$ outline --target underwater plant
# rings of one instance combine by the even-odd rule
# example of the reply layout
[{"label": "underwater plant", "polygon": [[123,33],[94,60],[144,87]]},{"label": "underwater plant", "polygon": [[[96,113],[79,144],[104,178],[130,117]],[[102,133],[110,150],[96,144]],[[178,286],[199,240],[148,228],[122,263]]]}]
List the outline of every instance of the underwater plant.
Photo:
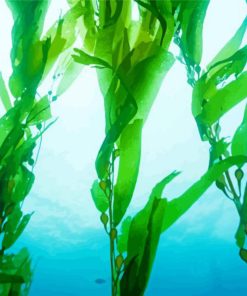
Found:
[{"label": "underwater plant", "polygon": [[[163,179],[154,187],[144,208],[133,217],[126,216],[134,191],[138,176],[141,156],[141,137],[143,128],[165,75],[173,65],[174,57],[168,50],[172,40],[182,28],[183,33],[181,39],[190,60],[195,65],[200,63],[202,52],[202,27],[209,1],[134,1],[84,1],[85,14],[83,18],[83,49],[75,49],[74,60],[78,63],[96,68],[97,72],[99,85],[104,99],[105,117],[105,138],[101,146],[95,163],[98,179],[94,181],[91,189],[92,197],[96,207],[101,214],[100,219],[109,238],[111,275],[111,295],[143,295],[147,286],[161,233],[168,229],[174,222],[186,212],[221,175],[234,165],[241,165],[247,161],[245,156],[230,157],[212,165],[202,178],[193,185],[180,196],[168,202],[163,196],[163,189],[180,173],[175,171]],[[138,3],[138,15],[134,15],[134,6]]]},{"label": "underwater plant", "polygon": [[[37,161],[44,132],[54,123],[51,112],[51,103],[57,99],[57,94],[62,94],[73,81],[74,73],[82,68],[76,67],[68,72],[68,58],[70,54],[70,50],[77,38],[76,23],[82,12],[79,5],[75,10],[70,10],[51,27],[47,34],[43,34],[43,26],[50,2],[46,0],[32,1],[19,1],[5,0],[12,13],[14,22],[12,30],[12,44],[11,55],[12,73],[9,79],[9,88],[4,80],[2,73],[0,73],[0,100],[2,107],[0,122],[0,232],[1,236],[0,259],[0,295],[27,295],[31,283],[32,273],[31,259],[28,251],[25,247],[18,252],[13,251],[13,247],[29,222],[33,213],[25,214],[22,210],[23,203],[32,188],[35,179],[34,170]],[[44,79],[54,70],[54,65],[56,69],[53,78],[53,83],[61,81],[56,90],[51,89],[44,95],[40,95],[40,87]]]},{"label": "underwater plant", "polygon": [[[177,0],[68,0],[69,10],[44,34],[43,27],[50,1],[44,0],[34,0],[18,1],[6,0],[13,15],[11,62],[13,72],[7,85],[0,75],[0,97],[4,112],[0,120],[0,222],[1,240],[0,263],[0,295],[28,295],[32,277],[31,261],[27,248],[15,254],[13,247],[33,215],[23,213],[22,206],[34,182],[34,169],[39,153],[43,134],[54,122],[51,112],[51,105],[73,82],[85,65],[95,68],[104,102],[105,122],[105,137],[97,155],[95,165],[98,178],[93,182],[91,190],[92,197],[109,240],[109,253],[111,273],[111,295],[144,295],[151,273],[161,234],[174,224],[204,193],[214,182],[235,203],[240,217],[239,228],[236,235],[241,257],[246,261],[246,251],[244,244],[246,229],[247,190],[243,185],[244,166],[247,161],[246,148],[246,110],[241,126],[237,129],[230,146],[225,138],[220,137],[219,118],[246,97],[245,81],[246,47],[239,49],[246,27],[246,19],[234,37],[203,73],[201,69],[203,23],[210,0],[191,1]],[[142,144],[142,132],[163,81],[175,61],[174,55],[169,51],[173,40],[179,45],[182,53],[180,59],[187,65],[188,81],[193,87],[193,113],[203,140],[207,140],[211,146],[209,167],[206,173],[180,195],[168,201],[163,192],[165,188],[180,172],[174,171],[156,184],[152,190],[145,206],[133,216],[128,216],[128,211],[133,198],[140,168]],[[42,86],[45,79],[51,79],[53,87],[43,94]],[[235,168],[236,184],[231,181],[230,172]]]},{"label": "underwater plant", "polygon": [[[181,49],[181,54],[179,58],[186,66],[188,77],[188,83],[193,87],[192,108],[192,113],[196,121],[202,141],[206,141],[210,144],[209,153],[209,169],[216,163],[234,156],[247,156],[247,106],[245,103],[245,108],[241,124],[238,126],[230,142],[228,137],[222,136],[222,129],[224,132],[224,124],[222,125],[220,121],[225,114],[230,111],[241,102],[246,102],[247,94],[247,74],[246,70],[247,56],[247,45],[241,47],[247,28],[247,16],[234,35],[207,66],[205,70],[201,69],[200,63],[192,63],[189,57],[189,53],[183,45],[183,41],[178,31],[175,40]],[[227,198],[231,200],[235,206],[239,217],[239,225],[235,235],[236,243],[239,248],[239,256],[247,263],[247,250],[245,246],[247,231],[247,197],[246,166],[244,161],[230,170],[228,170],[217,179],[215,183],[219,190],[221,190]]]}]

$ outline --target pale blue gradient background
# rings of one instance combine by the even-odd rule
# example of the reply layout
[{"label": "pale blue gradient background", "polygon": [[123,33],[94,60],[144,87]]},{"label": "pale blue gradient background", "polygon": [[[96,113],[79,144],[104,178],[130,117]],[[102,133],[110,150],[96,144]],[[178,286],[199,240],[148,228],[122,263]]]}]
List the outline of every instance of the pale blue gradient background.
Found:
[{"label": "pale blue gradient background", "polygon": [[[56,124],[45,134],[38,164],[35,170],[36,181],[31,193],[25,202],[25,211],[35,211],[31,221],[18,245],[29,247],[35,267],[34,279],[30,296],[85,295],[109,296],[108,242],[99,222],[99,216],[91,200],[89,189],[96,176],[94,168],[94,161],[104,136],[104,125],[103,102],[98,86],[94,70],[86,68],[73,85],[53,106],[53,114],[59,118]],[[234,241],[234,234],[239,221],[233,205],[213,186],[190,211],[162,236],[147,294],[148,296],[175,295],[244,295],[247,291],[247,266],[239,259]],[[200,141],[195,123],[191,115],[191,89],[186,83],[186,73],[182,66],[177,62],[165,80],[144,129],[143,140],[142,160],[139,179],[130,212],[134,212],[144,205],[153,185],[164,176],[176,169],[183,172],[166,190],[167,197],[172,198],[180,194],[206,171],[208,162],[208,145]],[[211,0],[205,23],[203,65],[207,64],[227,40],[231,37],[246,15],[245,0]],[[10,43],[11,16],[4,2],[0,1],[0,69],[6,78],[11,72],[9,57]],[[224,133],[230,135],[241,120],[243,104],[223,117]],[[51,4],[46,28],[59,17],[61,9],[66,10],[66,1],[54,0]],[[107,283],[100,285],[94,284],[97,278],[104,278]],[[41,88],[47,91],[49,82]],[[175,46],[171,51],[176,52]]]}]

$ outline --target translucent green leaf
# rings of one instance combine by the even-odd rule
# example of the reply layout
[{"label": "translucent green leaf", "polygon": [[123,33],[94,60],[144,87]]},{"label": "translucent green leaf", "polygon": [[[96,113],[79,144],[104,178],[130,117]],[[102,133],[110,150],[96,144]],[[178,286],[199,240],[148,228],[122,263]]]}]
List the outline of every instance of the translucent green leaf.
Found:
[{"label": "translucent green leaf", "polygon": [[52,116],[50,106],[50,102],[48,96],[45,96],[35,103],[33,107],[28,116],[26,121],[28,125],[36,125],[40,123],[42,123],[52,118]]},{"label": "translucent green leaf", "polygon": [[72,47],[75,42],[76,41],[79,29],[77,24],[80,18],[84,13],[84,9],[81,1],[76,1],[77,3],[70,8],[67,13],[56,22],[48,31],[43,39],[51,38],[51,46],[48,55],[44,76],[46,76],[51,69],[62,53]]},{"label": "translucent green leaf", "polygon": [[6,110],[6,111],[10,109],[12,106],[10,98],[2,76],[2,74],[0,71],[0,100],[2,101],[3,105]]},{"label": "translucent green leaf", "polygon": [[35,93],[38,84],[42,77],[44,70],[50,45],[50,39],[40,41],[40,37],[43,29],[44,20],[50,1],[43,0],[35,1],[28,0],[23,2],[7,0],[6,1],[12,12],[14,21],[12,32],[12,41],[11,60],[13,71],[9,83],[10,89],[13,95],[17,98],[21,96],[22,92],[26,89],[28,89]]},{"label": "translucent green leaf", "polygon": [[129,231],[127,261],[127,265],[120,282],[120,287],[121,295],[143,295],[149,279],[156,253],[161,232],[162,222],[164,218],[167,201],[165,199],[153,198],[148,203],[143,210],[140,211],[132,220]]},{"label": "translucent green leaf", "polygon": [[108,209],[109,205],[109,201],[107,197],[105,192],[104,192],[100,186],[98,181],[96,180],[95,180],[92,186],[91,190],[91,194],[96,207],[100,212],[104,212]]},{"label": "translucent green leaf", "polygon": [[243,248],[244,246],[246,233],[245,232],[245,225],[242,223],[240,223],[240,224],[237,231],[235,235],[236,243],[239,248]]},{"label": "translucent green leaf", "polygon": [[15,128],[12,129],[5,139],[0,147],[0,158],[2,161],[4,157],[9,153],[13,152],[13,151],[18,144],[22,138],[24,134],[23,126],[17,123],[16,124]]},{"label": "translucent green leaf", "polygon": [[72,55],[72,58],[73,56],[75,62],[80,63],[84,65],[91,65],[97,67],[102,67],[111,68],[111,66],[105,61],[100,58],[90,55],[83,51],[79,49],[75,48],[74,51],[79,55]]},{"label": "translucent green leaf", "polygon": [[26,196],[27,196],[31,189],[35,179],[34,174],[30,171],[24,166],[21,166],[13,180],[15,186],[13,187],[11,197],[11,201],[15,202],[19,202],[23,201]]},{"label": "translucent green leaf", "polygon": [[238,155],[242,155],[247,156],[247,106],[246,104],[244,116],[243,120],[241,124],[236,131],[232,140],[231,150],[233,156]]},{"label": "translucent green leaf", "polygon": [[247,88],[244,86],[247,85],[247,72],[243,72],[245,73],[240,74],[237,79],[227,85],[223,88],[218,90],[216,93],[204,107],[201,113],[197,119],[201,121],[204,125],[211,125],[221,118],[222,116],[247,97]]},{"label": "translucent green leaf", "polygon": [[247,263],[247,250],[243,248],[241,249],[240,250],[239,254],[241,258],[241,259]]},{"label": "translucent green leaf", "polygon": [[134,192],[135,186],[137,179],[139,168],[141,153],[141,142],[142,120],[136,120],[131,124],[127,125],[122,134],[120,138],[119,151],[120,149],[120,159],[118,173],[117,181],[114,190],[113,217],[115,225],[118,225],[125,213],[128,207]]},{"label": "translucent green leaf", "polygon": [[72,84],[77,78],[80,74],[83,68],[83,65],[80,64],[75,62],[74,61],[71,57],[68,62],[64,65],[59,65],[56,71],[56,72],[61,74],[62,75],[62,79],[60,81],[56,91],[57,96],[58,96],[62,95],[65,91],[69,89],[69,88]]},{"label": "translucent green leaf", "polygon": [[166,185],[170,183],[179,173],[177,172],[173,172],[158,183],[153,189],[148,202],[144,208],[133,218],[130,225],[129,232],[127,251],[126,268],[123,276],[120,282],[121,295],[143,295],[149,279],[155,257],[162,228],[163,221],[166,213],[167,200],[162,198],[162,193]]},{"label": "translucent green leaf", "polygon": [[247,17],[246,17],[239,28],[235,34],[220,51],[207,66],[208,70],[212,66],[218,62],[226,59],[233,55],[239,48],[240,47],[247,28]]},{"label": "translucent green leaf", "polygon": [[183,53],[187,55],[189,60],[191,64],[200,64],[202,56],[203,42],[202,38],[203,32],[203,25],[209,3],[209,0],[189,1],[185,1],[174,1],[176,5],[180,5],[180,8],[178,18],[180,22],[181,26],[182,34],[181,41],[182,39],[182,47]]},{"label": "translucent green leaf", "polygon": [[121,227],[121,231],[119,235],[118,234],[117,247],[118,251],[120,254],[125,252],[127,251],[128,241],[129,230],[132,218],[129,216],[123,220]]},{"label": "translucent green leaf", "polygon": [[16,241],[22,233],[27,225],[32,215],[33,214],[27,214],[22,217],[20,221],[20,216],[12,215],[9,218],[6,225],[5,229],[4,238],[3,236],[2,246],[6,249],[10,248]]},{"label": "translucent green leaf", "polygon": [[0,282],[1,284],[12,283],[24,283],[24,279],[20,276],[13,274],[0,273]]},{"label": "translucent green leaf", "polygon": [[227,170],[233,166],[236,165],[236,166],[241,165],[247,162],[247,157],[241,156],[235,157],[230,157],[218,163],[213,165],[201,178],[201,179],[194,184],[180,196],[168,202],[166,209],[166,213],[162,229],[164,231],[168,229],[173,224],[197,201],[216,180]]},{"label": "translucent green leaf", "polygon": [[196,83],[193,91],[192,108],[192,112],[197,122],[202,139],[204,139],[204,135],[206,127],[211,125],[217,121],[222,116],[237,104],[246,98],[247,94],[245,86],[247,77],[246,75],[246,71],[242,73],[247,61],[247,46],[245,46],[230,57],[213,65]]}]

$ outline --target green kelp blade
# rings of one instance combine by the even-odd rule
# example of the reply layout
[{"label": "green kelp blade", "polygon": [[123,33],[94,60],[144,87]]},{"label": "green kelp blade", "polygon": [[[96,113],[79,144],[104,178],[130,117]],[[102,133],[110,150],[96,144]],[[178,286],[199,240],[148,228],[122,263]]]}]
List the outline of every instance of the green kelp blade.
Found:
[{"label": "green kelp blade", "polygon": [[165,21],[164,23],[164,25],[166,21],[166,27],[162,26],[162,34],[164,34],[164,38],[162,38],[163,36],[161,38],[162,47],[167,50],[168,50],[169,46],[174,34],[175,27],[174,18],[172,10],[172,0],[164,1],[155,0],[157,8]]},{"label": "green kelp blade", "polygon": [[17,122],[15,127],[13,128],[12,129],[4,140],[1,144],[0,149],[0,161],[2,162],[5,156],[13,151],[18,144],[21,140],[23,138],[24,132],[23,126]]},{"label": "green kelp blade", "polygon": [[236,32],[235,34],[219,52],[212,60],[207,66],[207,69],[211,68],[212,66],[220,61],[224,60],[228,58],[234,54],[240,47],[247,28],[247,17],[246,17],[239,28]]},{"label": "green kelp blade", "polygon": [[120,157],[118,173],[116,184],[114,188],[113,215],[114,224],[118,225],[125,213],[128,207],[132,197],[135,187],[139,170],[141,154],[141,140],[142,124],[142,120],[136,120],[131,124],[127,125],[125,129],[124,129],[120,138],[120,142],[119,147],[120,153],[119,157]]},{"label": "green kelp blade", "polygon": [[173,3],[174,7],[180,6],[178,18],[181,26],[182,34],[181,38],[182,44],[182,49],[183,53],[188,57],[189,63],[193,66],[200,63],[202,57],[203,45],[203,41],[202,37],[203,33],[203,25],[209,3],[211,1],[207,0],[191,1],[186,1],[182,0],[178,1],[174,0]]},{"label": "green kelp blade", "polygon": [[[163,49],[159,47],[155,47],[151,54],[147,58],[143,59],[133,67],[129,74],[127,78],[129,87],[131,89],[133,97],[135,98],[137,104],[138,110],[137,114],[135,118],[142,119],[144,123],[149,114],[154,101],[157,96],[163,81],[166,75],[174,64],[175,60],[172,54]],[[145,43],[139,46],[141,47],[145,47]],[[140,51],[137,55],[141,55]],[[133,57],[136,58],[136,55]],[[139,74],[142,73],[142,75]]]},{"label": "green kelp blade", "polygon": [[234,165],[238,166],[243,164],[247,162],[247,157],[243,156],[237,156],[233,157],[230,157],[218,163],[213,165],[201,178],[201,179],[194,184],[180,196],[168,202],[166,209],[166,213],[163,224],[162,231],[165,231],[171,226],[197,201],[216,180],[226,171]]},{"label": "green kelp blade", "polygon": [[217,92],[203,108],[202,113],[196,118],[205,125],[209,125],[209,126],[213,124],[217,121],[226,113],[246,98],[247,98],[247,87],[246,89],[247,81],[247,71],[239,75],[237,79],[231,82],[223,88],[218,90]]},{"label": "green kelp blade", "polygon": [[94,202],[96,207],[99,211],[103,213],[106,212],[109,206],[109,201],[104,190],[102,189],[97,180],[95,180],[92,186],[91,191],[92,198]]},{"label": "green kelp blade", "polygon": [[245,243],[245,238],[246,234],[245,231],[245,227],[244,223],[241,223],[241,221],[235,235],[236,243],[239,248],[243,248]]},{"label": "green kelp blade", "polygon": [[242,260],[246,263],[247,263],[247,249],[241,248],[239,254]]},{"label": "green kelp blade", "polygon": [[12,104],[9,96],[8,91],[6,87],[5,83],[3,79],[2,73],[0,71],[0,100],[1,100],[6,111],[8,111],[12,106]]},{"label": "green kelp blade", "polygon": [[90,55],[88,54],[84,51],[77,48],[74,49],[74,50],[76,54],[72,55],[72,58],[73,56],[75,62],[85,65],[99,67],[111,68],[111,67],[107,62],[102,59],[95,56]]},{"label": "green kelp blade", "polygon": [[149,279],[157,248],[161,232],[162,232],[162,225],[166,211],[167,201],[166,199],[161,199],[162,193],[166,185],[170,183],[179,173],[177,172],[173,172],[158,183],[153,189],[150,195],[149,201],[143,209],[135,215],[130,224],[127,249],[126,269],[120,282],[120,287],[121,295],[143,295]]},{"label": "green kelp blade", "polygon": [[20,236],[26,227],[29,222],[31,218],[32,214],[27,214],[23,216],[19,222],[18,220],[18,224],[15,230],[13,231],[14,230],[9,231],[8,228],[8,224],[7,224],[2,243],[2,246],[6,249],[10,248],[17,240]]},{"label": "green kelp blade", "polygon": [[43,97],[35,103],[28,116],[26,121],[28,125],[38,125],[36,124],[42,123],[52,118],[52,116],[50,106],[50,102],[48,96],[45,96]]},{"label": "green kelp blade", "polygon": [[162,13],[161,14],[158,6],[157,7],[157,2],[159,2],[155,0],[153,1],[137,0],[134,1],[138,3],[138,4],[146,9],[151,12],[151,15],[155,17],[159,22],[162,29],[162,33],[160,43],[161,46],[163,43],[164,39],[167,29],[167,23],[166,19]]},{"label": "green kelp blade", "polygon": [[64,60],[61,64],[60,62],[55,72],[60,74],[62,77],[58,85],[56,92],[57,96],[59,96],[69,89],[69,88],[81,73],[84,66],[84,65],[77,63],[74,60],[71,56],[70,52],[68,55],[69,56],[69,60],[66,62]]},{"label": "green kelp blade", "polygon": [[[150,214],[153,202],[156,199],[160,199],[164,190],[164,188],[180,173],[175,171],[170,174],[164,178],[153,188],[148,201],[145,207],[138,213],[135,216],[132,220],[131,225],[129,236],[128,249],[128,258],[127,262],[129,262],[135,257],[143,251],[143,244],[141,243],[136,246],[136,241],[140,241],[139,242],[143,241],[147,232],[146,227],[148,223],[148,218],[146,218],[150,216]],[[136,229],[136,232],[132,230],[133,228]],[[137,226],[132,226],[135,225]]]},{"label": "green kelp blade", "polygon": [[34,174],[30,171],[24,166],[21,166],[18,170],[16,174],[13,178],[13,184],[14,182],[13,190],[10,194],[10,201],[15,203],[22,202],[28,194],[30,191],[34,182],[35,178]]},{"label": "green kelp blade", "polygon": [[[246,84],[246,71],[242,72],[247,62],[247,46],[245,46],[230,57],[213,65],[196,83],[193,90],[192,107],[192,112],[197,122],[202,137],[203,139],[203,131],[207,125],[211,125],[236,105],[247,97]],[[217,68],[217,72],[213,70]]]},{"label": "green kelp blade", "polygon": [[118,233],[117,248],[118,252],[121,254],[127,251],[128,241],[129,232],[130,226],[132,219],[130,216],[127,216],[123,221],[121,225],[121,231],[119,235]]},{"label": "green kelp blade", "polygon": [[69,9],[69,11],[56,22],[48,31],[43,39],[51,38],[51,44],[44,73],[43,80],[63,52],[71,48],[75,42],[78,36],[78,28],[77,24],[79,19],[83,16],[84,10],[81,1],[77,1],[77,3]]},{"label": "green kelp blade", "polygon": [[16,97],[20,97],[25,88],[36,90],[38,83],[42,77],[48,53],[50,43],[49,40],[42,42],[39,40],[41,35],[44,23],[44,20],[50,1],[43,0],[33,1],[29,0],[25,1],[16,1],[6,0],[7,3],[12,12],[14,20],[14,23],[12,31],[12,42],[11,59],[13,71],[9,83],[12,94]]},{"label": "green kelp blade", "polygon": [[242,155],[247,156],[247,104],[245,108],[244,116],[243,120],[241,124],[237,129],[234,135],[232,140],[231,151],[233,156],[240,155]]},{"label": "green kelp blade", "polygon": [[133,244],[133,234],[134,238],[135,250],[137,246],[138,241],[138,252],[135,257],[130,258],[127,265],[124,273],[120,281],[120,295],[143,295],[147,286],[155,257],[162,228],[162,222],[164,218],[167,201],[163,199],[154,198],[150,204],[135,216],[131,224],[129,232],[128,249],[130,244]]},{"label": "green kelp blade", "polygon": [[[120,161],[117,182],[114,191],[114,223],[117,225],[123,217],[131,201],[137,180],[140,165],[141,143],[142,127],[151,109],[153,103],[165,76],[167,72],[173,64],[173,58],[170,54],[163,50],[158,50],[156,54],[148,58],[137,64],[133,71],[128,77],[131,91],[137,103],[138,109],[137,114],[135,115],[133,123],[124,130],[120,137]],[[138,73],[142,73],[141,77],[138,77]],[[137,119],[139,123],[137,124]]]},{"label": "green kelp blade", "polygon": [[25,282],[23,278],[24,277],[22,277],[18,275],[12,274],[0,273],[0,284],[13,283],[23,283]]},{"label": "green kelp blade", "polygon": [[127,97],[123,106],[120,114],[115,122],[111,127],[108,132],[105,138],[97,156],[96,163],[96,169],[99,179],[103,179],[108,175],[109,171],[110,157],[113,151],[115,141],[116,142],[117,141],[123,130],[135,115],[137,111],[137,107],[135,101],[134,102],[132,96],[127,96]]}]

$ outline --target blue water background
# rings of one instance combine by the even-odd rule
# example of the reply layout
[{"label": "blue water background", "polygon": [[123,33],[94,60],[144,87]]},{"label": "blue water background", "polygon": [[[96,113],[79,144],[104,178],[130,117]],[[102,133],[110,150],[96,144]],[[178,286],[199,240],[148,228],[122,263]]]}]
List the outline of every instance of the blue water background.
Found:
[{"label": "blue water background", "polygon": [[[240,260],[237,249],[234,244],[234,239],[232,242],[218,239],[210,234],[210,228],[202,233],[184,236],[185,230],[182,224],[174,227],[161,237],[160,243],[148,288],[145,295],[149,296],[176,295],[200,296],[215,295],[233,296],[238,295],[247,295],[247,265]],[[110,274],[108,257],[109,249],[108,241],[104,232],[100,230],[86,229],[81,235],[82,245],[73,245],[73,237],[71,237],[71,246],[67,243],[64,245],[52,240],[48,241],[45,237],[40,238],[39,244],[32,242],[26,233],[20,244],[28,246],[33,258],[33,264],[35,265],[33,281],[30,292],[30,296],[80,296],[84,295],[99,296],[110,295]],[[100,285],[96,283],[97,278],[106,281]]]}]

